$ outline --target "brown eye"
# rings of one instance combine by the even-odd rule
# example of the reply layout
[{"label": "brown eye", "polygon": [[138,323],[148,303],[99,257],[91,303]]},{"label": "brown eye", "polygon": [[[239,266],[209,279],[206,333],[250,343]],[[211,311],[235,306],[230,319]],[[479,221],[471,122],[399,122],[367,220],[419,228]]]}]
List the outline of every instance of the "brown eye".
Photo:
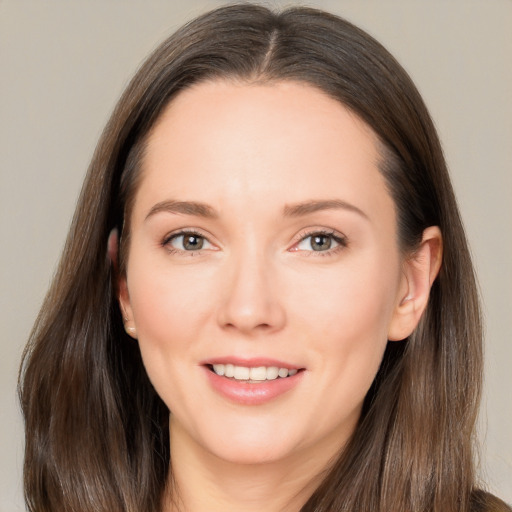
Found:
[{"label": "brown eye", "polygon": [[318,235],[314,235],[310,237],[311,239],[310,243],[312,250],[317,251],[322,251],[330,249],[332,244],[332,237],[324,234],[320,234]]},{"label": "brown eye", "polygon": [[340,247],[347,246],[344,237],[338,237],[331,233],[317,232],[306,236],[295,246],[296,250],[314,252],[328,252]]},{"label": "brown eye", "polygon": [[183,235],[183,246],[185,250],[198,250],[202,248],[204,243],[204,239],[202,237],[195,235],[192,234],[188,235]]},{"label": "brown eye", "polygon": [[167,243],[171,248],[180,251],[185,251],[190,252],[205,249],[211,248],[211,245],[206,238],[196,233],[190,232],[182,232],[172,236]]}]

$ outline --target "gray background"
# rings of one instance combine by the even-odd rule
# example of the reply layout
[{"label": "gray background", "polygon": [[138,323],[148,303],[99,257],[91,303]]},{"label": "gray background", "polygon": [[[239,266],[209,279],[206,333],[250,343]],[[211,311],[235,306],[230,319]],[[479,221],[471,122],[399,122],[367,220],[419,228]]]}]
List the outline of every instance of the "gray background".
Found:
[{"label": "gray background", "polygon": [[[22,434],[23,429],[15,394],[18,365],[21,351],[55,268],[87,165],[104,123],[124,86],[149,51],[184,21],[223,2],[213,1],[132,1],[0,0],[0,290],[1,345],[0,373],[0,512],[24,510],[21,490]],[[409,71],[424,97],[441,135],[479,275],[487,327],[486,344],[486,385],[480,425],[482,444],[481,473],[495,493],[512,502],[512,348],[512,0],[338,0],[319,0],[307,3],[345,16],[378,38]],[[276,0],[266,5],[287,5]]]}]

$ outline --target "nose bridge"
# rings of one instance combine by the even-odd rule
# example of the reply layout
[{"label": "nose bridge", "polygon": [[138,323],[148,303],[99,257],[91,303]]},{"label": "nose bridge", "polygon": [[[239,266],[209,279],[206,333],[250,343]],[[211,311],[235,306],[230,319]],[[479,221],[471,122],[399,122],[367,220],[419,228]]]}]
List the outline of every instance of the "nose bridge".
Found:
[{"label": "nose bridge", "polygon": [[248,242],[239,247],[231,254],[228,262],[226,262],[228,269],[224,297],[219,313],[219,322],[222,327],[230,327],[246,333],[257,331],[271,331],[280,329],[285,323],[285,314],[277,285],[275,265],[267,251]]}]

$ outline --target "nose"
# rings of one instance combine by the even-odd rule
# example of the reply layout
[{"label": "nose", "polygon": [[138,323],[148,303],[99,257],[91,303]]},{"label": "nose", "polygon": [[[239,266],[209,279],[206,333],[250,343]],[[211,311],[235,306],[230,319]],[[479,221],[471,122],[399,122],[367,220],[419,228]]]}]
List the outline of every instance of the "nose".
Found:
[{"label": "nose", "polygon": [[218,321],[221,328],[233,330],[249,335],[256,335],[260,333],[272,333],[282,329],[286,322],[285,310],[281,301],[282,295],[276,276],[276,270],[273,266],[262,254],[245,257],[239,257],[237,262],[229,261],[229,269],[223,287],[223,292],[218,311]]}]

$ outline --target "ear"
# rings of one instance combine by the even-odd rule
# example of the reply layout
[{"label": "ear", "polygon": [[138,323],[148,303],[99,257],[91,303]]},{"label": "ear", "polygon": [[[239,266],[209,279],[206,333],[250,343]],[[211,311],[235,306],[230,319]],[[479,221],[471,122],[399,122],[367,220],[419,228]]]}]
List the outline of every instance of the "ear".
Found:
[{"label": "ear", "polygon": [[117,228],[113,228],[109,234],[107,246],[107,254],[112,265],[115,273],[116,275],[118,271],[118,255],[119,237]]},{"label": "ear", "polygon": [[118,273],[118,260],[119,240],[118,231],[115,227],[109,234],[107,247],[108,255],[114,269],[115,277],[117,286],[116,287],[120,307],[123,318],[124,328],[128,335],[135,339],[137,338],[136,328],[134,323],[132,311],[129,298],[126,277],[125,275],[121,276]]},{"label": "ear", "polygon": [[388,340],[397,341],[407,338],[414,330],[418,324],[428,302],[431,287],[441,267],[443,246],[441,230],[436,226],[432,226],[424,230],[420,246],[404,263],[403,273],[398,296],[388,332]]}]

